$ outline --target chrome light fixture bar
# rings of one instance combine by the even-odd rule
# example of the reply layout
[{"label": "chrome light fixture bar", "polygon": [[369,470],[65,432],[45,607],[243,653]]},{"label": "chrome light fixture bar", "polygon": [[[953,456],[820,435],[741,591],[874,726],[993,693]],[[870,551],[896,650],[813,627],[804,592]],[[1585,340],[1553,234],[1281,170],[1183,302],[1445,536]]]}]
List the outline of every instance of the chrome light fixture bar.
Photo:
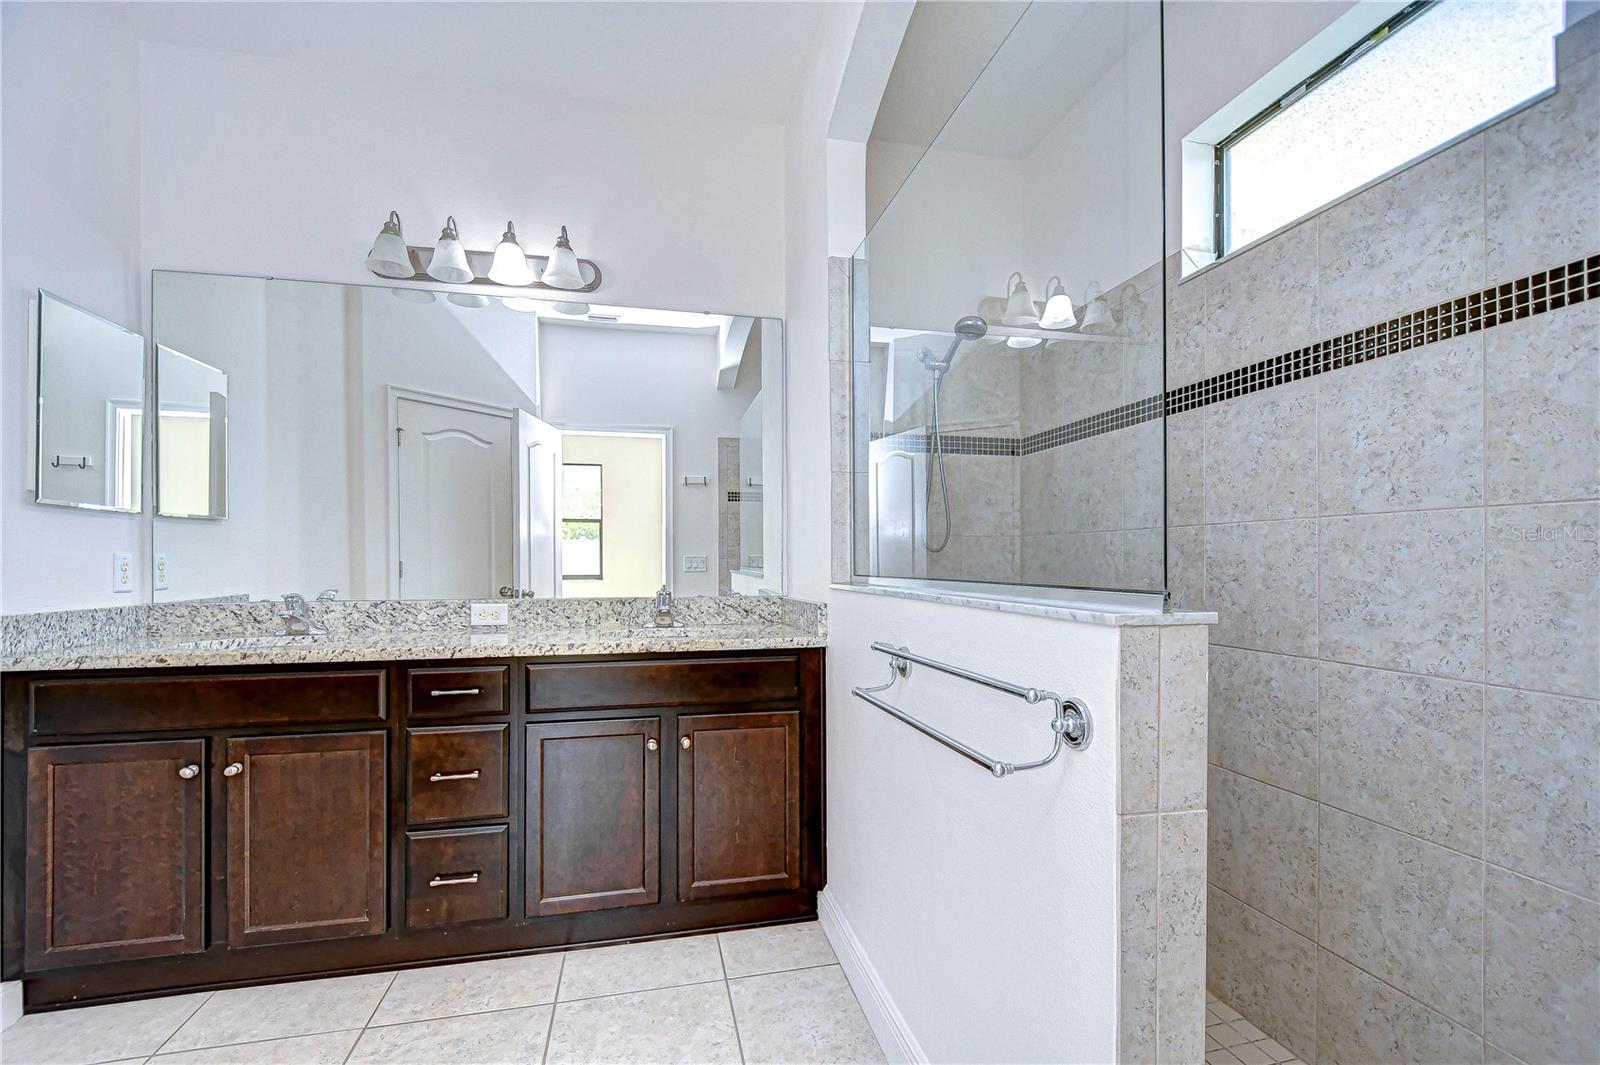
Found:
[{"label": "chrome light fixture bar", "polygon": [[[482,251],[466,248],[460,243],[453,218],[448,220],[435,247],[405,244],[398,214],[391,211],[365,261],[368,270],[380,277],[397,280],[494,285],[500,287],[588,293],[599,289],[603,279],[602,271],[594,261],[576,257],[564,225],[549,255],[524,254],[510,222],[494,251]],[[522,270],[517,269],[517,258],[520,253]]]}]

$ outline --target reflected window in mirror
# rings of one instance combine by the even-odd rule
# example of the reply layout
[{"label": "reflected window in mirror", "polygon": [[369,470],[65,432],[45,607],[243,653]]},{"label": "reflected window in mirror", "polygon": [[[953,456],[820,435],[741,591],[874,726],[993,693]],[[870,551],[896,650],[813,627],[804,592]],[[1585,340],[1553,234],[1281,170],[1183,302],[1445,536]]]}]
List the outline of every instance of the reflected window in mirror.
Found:
[{"label": "reflected window in mirror", "polygon": [[228,375],[217,367],[167,347],[157,347],[157,390],[158,428],[156,447],[158,514],[164,517],[215,519],[227,518],[228,478],[227,463]]},{"label": "reflected window in mirror", "polygon": [[561,528],[561,563],[563,580],[603,580],[603,516],[604,512],[603,466],[596,463],[568,463],[562,466]]},{"label": "reflected window in mirror", "polygon": [[127,512],[141,511],[145,365],[144,337],[41,290],[37,300],[36,349],[35,499],[38,503]]}]

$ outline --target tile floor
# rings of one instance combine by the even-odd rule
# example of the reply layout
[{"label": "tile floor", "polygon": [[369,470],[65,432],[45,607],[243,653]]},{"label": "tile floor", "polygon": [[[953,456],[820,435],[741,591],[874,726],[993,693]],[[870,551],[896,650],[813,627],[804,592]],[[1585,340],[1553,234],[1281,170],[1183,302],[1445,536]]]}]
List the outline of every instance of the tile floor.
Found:
[{"label": "tile floor", "polygon": [[1292,1052],[1272,1039],[1213,994],[1208,994],[1204,1065],[1277,1065],[1284,1062],[1290,1065],[1305,1065]]},{"label": "tile floor", "polygon": [[806,923],[367,975],[308,980],[28,1015],[0,1034],[0,1059],[7,1065],[87,1065],[100,1062],[145,1062],[151,1065],[284,1063],[290,1065],[481,1063],[658,1062],[883,1062],[883,1055],[819,925]]}]

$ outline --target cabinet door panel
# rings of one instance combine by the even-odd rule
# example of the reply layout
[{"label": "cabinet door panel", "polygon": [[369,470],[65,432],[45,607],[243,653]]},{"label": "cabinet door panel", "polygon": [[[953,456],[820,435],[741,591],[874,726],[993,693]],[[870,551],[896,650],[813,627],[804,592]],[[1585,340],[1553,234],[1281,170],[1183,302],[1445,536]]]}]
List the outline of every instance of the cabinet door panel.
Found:
[{"label": "cabinet door panel", "polygon": [[225,763],[239,771],[224,778],[228,819],[227,872],[228,943],[233,946],[304,941],[383,933],[385,928],[386,832],[385,735],[382,731],[286,736],[231,738],[226,742]]},{"label": "cabinet door panel", "polygon": [[659,749],[659,718],[541,723],[527,725],[527,836],[525,908],[529,915],[559,914],[657,903],[659,899]]},{"label": "cabinet door panel", "polygon": [[[203,739],[159,742],[128,742],[33,748],[27,755],[26,963],[29,970],[198,952],[203,949],[205,754]],[[188,766],[195,766],[193,776],[179,775]]]},{"label": "cabinet door panel", "polygon": [[799,889],[800,885],[800,718],[797,711],[686,715],[679,717],[679,891],[684,900]]}]

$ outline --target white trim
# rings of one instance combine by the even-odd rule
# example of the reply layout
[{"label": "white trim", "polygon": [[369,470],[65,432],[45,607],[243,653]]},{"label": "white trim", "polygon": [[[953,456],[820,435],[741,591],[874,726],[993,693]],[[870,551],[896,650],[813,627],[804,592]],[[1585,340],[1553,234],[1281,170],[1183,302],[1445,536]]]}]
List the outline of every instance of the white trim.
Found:
[{"label": "white trim", "polygon": [[0,983],[0,1031],[8,1028],[23,1016],[23,1003],[22,985],[20,979]]},{"label": "white trim", "polygon": [[845,915],[829,889],[825,888],[818,894],[818,919],[884,1053],[889,1062],[922,1063],[929,1059],[869,958]]},{"label": "white trim", "polygon": [[[675,567],[673,563],[674,541],[674,428],[669,425],[613,425],[589,423],[551,422],[561,434],[661,438],[663,442],[662,485],[663,513],[662,568],[664,584],[670,591],[674,589]],[[556,497],[557,505],[555,524],[558,546],[558,567],[556,576],[558,593],[563,581],[560,565],[559,549],[560,529],[560,492],[558,484]]]},{"label": "white trim", "polygon": [[399,531],[399,449],[396,445],[399,422],[399,403],[404,400],[504,418],[511,422],[511,497],[514,502],[520,498],[517,482],[518,464],[515,452],[517,437],[516,409],[389,383],[387,387],[387,423],[384,445],[387,453],[386,464],[387,558],[385,562],[385,578],[386,598],[401,599],[398,566],[400,558]]}]

